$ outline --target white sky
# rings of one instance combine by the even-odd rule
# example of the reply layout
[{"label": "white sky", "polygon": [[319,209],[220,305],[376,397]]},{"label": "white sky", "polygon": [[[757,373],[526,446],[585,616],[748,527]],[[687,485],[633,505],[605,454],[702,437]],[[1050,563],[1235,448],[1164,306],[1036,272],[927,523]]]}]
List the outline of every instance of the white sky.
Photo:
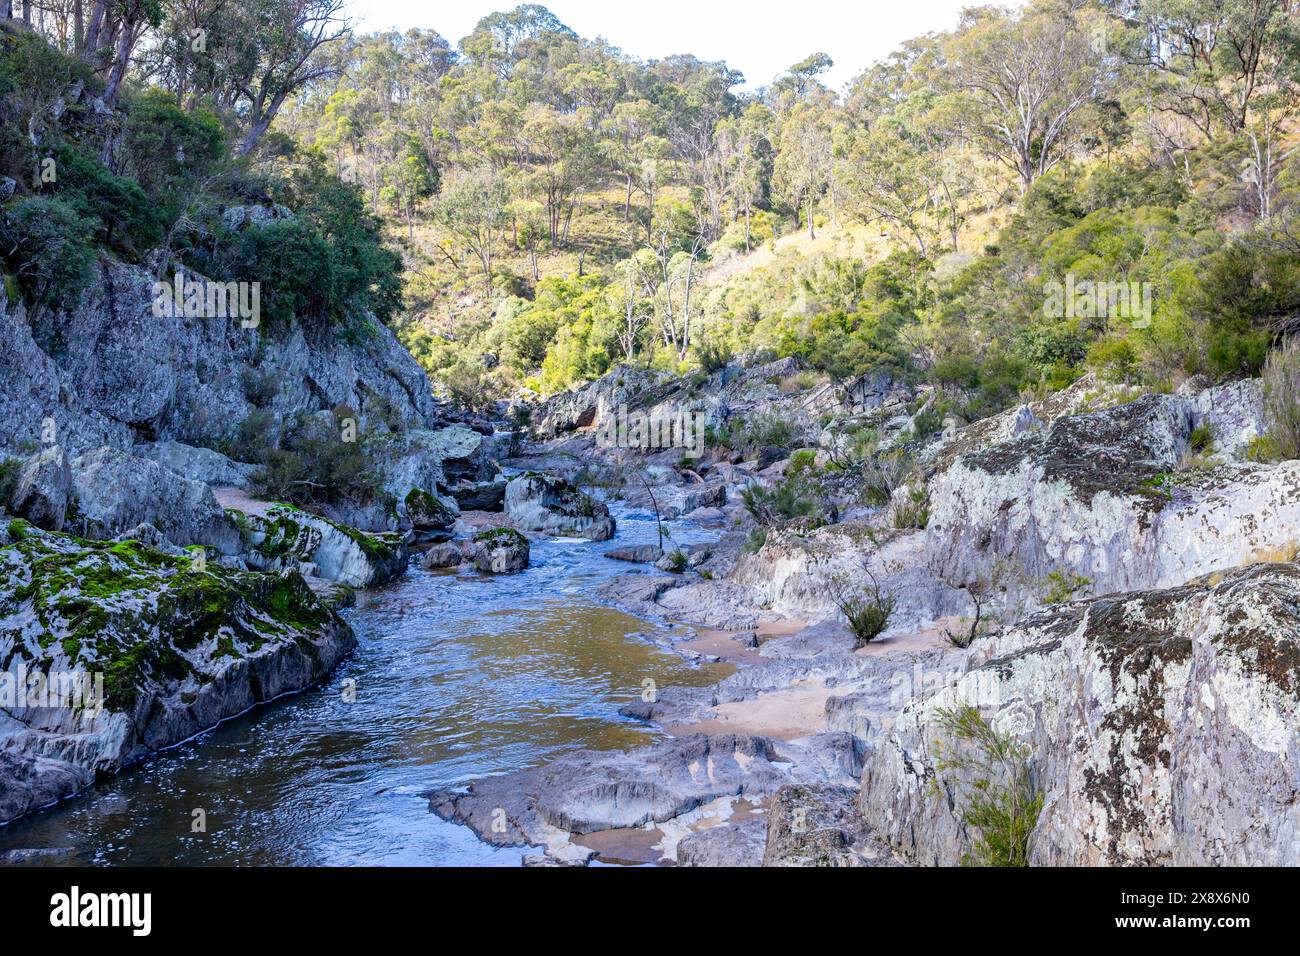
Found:
[{"label": "white sky", "polygon": [[[583,38],[603,37],[625,52],[641,59],[659,59],[675,53],[691,53],[703,60],[722,60],[744,73],[749,88],[764,85],[812,52],[827,52],[836,65],[822,80],[838,91],[866,67],[886,56],[908,38],[954,28],[960,8],[993,0],[723,0],[552,0],[543,4]],[[458,0],[450,3],[425,0],[348,0],[348,11],[361,31],[415,27],[434,28],[455,45],[485,14],[515,7],[520,0]]]}]

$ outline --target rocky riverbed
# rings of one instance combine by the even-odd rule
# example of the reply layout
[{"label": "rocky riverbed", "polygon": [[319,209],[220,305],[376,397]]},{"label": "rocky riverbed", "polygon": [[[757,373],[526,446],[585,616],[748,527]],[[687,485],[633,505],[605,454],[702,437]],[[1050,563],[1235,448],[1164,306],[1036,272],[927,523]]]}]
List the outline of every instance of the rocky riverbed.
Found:
[{"label": "rocky riverbed", "polygon": [[[967,779],[934,751],[944,710],[971,704],[1023,751],[1042,805],[1030,838],[1031,862],[1051,865],[1300,862],[1291,795],[1300,781],[1294,726],[1300,699],[1300,614],[1296,597],[1300,496],[1294,462],[1265,466],[1245,460],[1244,447],[1262,428],[1256,382],[1179,395],[1136,396],[1087,379],[1063,393],[976,424],[922,438],[904,409],[926,407],[885,388],[842,392],[829,428],[808,412],[831,397],[783,394],[775,372],[761,368],[688,391],[626,370],[551,403],[540,415],[542,442],[527,460],[584,473],[637,471],[653,480],[620,485],[637,503],[690,502],[687,517],[718,528],[718,540],[681,550],[675,562],[606,581],[600,596],[643,617],[691,622],[697,629],[679,650],[737,662],[737,672],[711,687],[663,688],[622,711],[661,730],[660,741],[629,753],[575,753],[558,762],[431,793],[430,809],[498,846],[528,846],[526,862],[553,865],[621,858],[684,865],[819,865],[954,864],[968,855],[974,837],[961,810]],[[737,413],[780,415],[805,429],[791,445],[820,448],[819,459],[834,461],[837,425],[859,414],[912,453],[921,467],[880,506],[861,508],[847,494],[823,522],[791,522],[755,533],[745,490],[782,483],[791,462],[727,453],[682,462],[680,450],[598,448],[586,425],[626,402],[649,411],[684,402],[723,425]],[[862,647],[841,614],[843,593],[871,586],[890,594],[893,612],[882,636]],[[1210,450],[1192,448],[1193,434],[1215,436]],[[652,561],[660,548],[618,557]],[[905,510],[924,500],[925,521]]]}]

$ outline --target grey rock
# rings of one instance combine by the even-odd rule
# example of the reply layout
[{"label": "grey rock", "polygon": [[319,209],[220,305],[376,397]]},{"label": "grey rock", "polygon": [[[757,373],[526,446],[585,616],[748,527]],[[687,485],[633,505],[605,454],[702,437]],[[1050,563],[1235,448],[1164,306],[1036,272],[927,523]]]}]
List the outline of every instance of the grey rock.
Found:
[{"label": "grey rock", "polygon": [[677,865],[687,867],[757,867],[762,865],[766,839],[767,823],[762,819],[751,819],[738,822],[730,822],[691,833],[678,842],[676,856]]},{"label": "grey rock", "polygon": [[503,510],[507,480],[502,477],[485,481],[461,481],[447,488],[446,493],[455,500],[462,511],[499,512]]},{"label": "grey rock", "polygon": [[1031,865],[1283,866],[1300,864],[1300,809],[1293,797],[1300,788],[1300,744],[1294,730],[1300,720],[1300,566],[1255,565],[1226,575],[1221,582],[1094,599],[1044,611],[982,645],[969,670],[904,708],[865,764],[860,810],[885,839],[919,863],[956,864],[972,841],[960,818],[963,778],[936,768],[935,741],[944,738],[938,710],[965,704],[977,706],[990,723],[1028,748],[1031,773],[1045,800],[1029,844]]},{"label": "grey rock", "polygon": [[43,529],[61,531],[64,526],[68,507],[72,494],[72,476],[66,453],[62,447],[57,445],[46,449],[28,459],[21,467],[9,506],[14,514]]},{"label": "grey rock", "polygon": [[505,498],[505,511],[517,529],[557,536],[577,536],[596,541],[606,540],[613,536],[616,525],[606,505],[559,478],[531,473],[512,478],[507,486]]},{"label": "grey rock", "polygon": [[429,570],[444,569],[458,566],[462,559],[462,547],[452,541],[435,545],[426,551],[421,561],[422,567]]},{"label": "grey rock", "polygon": [[772,867],[852,867],[901,865],[889,848],[875,839],[866,822],[857,812],[855,791],[848,787],[824,785],[792,785],[781,788],[771,801],[762,865]]},{"label": "grey rock", "polygon": [[258,466],[235,461],[216,451],[169,440],[160,442],[140,444],[131,449],[132,453],[154,461],[171,471],[188,479],[214,486],[248,488]]},{"label": "grey rock", "polygon": [[634,563],[655,563],[663,554],[662,548],[655,544],[645,544],[620,547],[609,550],[604,553],[606,557],[616,560]]},{"label": "grey rock", "polygon": [[496,574],[511,574],[520,572],[529,566],[530,546],[528,539],[517,531],[509,528],[493,528],[478,533],[467,543],[465,552],[466,556],[480,572]]},{"label": "grey rock", "polygon": [[77,526],[85,538],[108,538],[142,523],[149,523],[158,529],[168,541],[181,547],[198,544],[211,546],[226,554],[236,554],[240,548],[239,529],[218,504],[209,486],[181,477],[151,460],[137,457],[109,447],[103,447],[72,460],[71,471],[77,510]]}]

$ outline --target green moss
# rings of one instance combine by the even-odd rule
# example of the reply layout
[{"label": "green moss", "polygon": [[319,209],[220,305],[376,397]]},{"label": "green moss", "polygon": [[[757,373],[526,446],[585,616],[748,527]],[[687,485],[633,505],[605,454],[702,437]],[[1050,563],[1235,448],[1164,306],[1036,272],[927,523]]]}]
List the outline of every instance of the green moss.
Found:
[{"label": "green moss", "polygon": [[[145,683],[203,679],[201,649],[211,641],[213,658],[244,656],[273,640],[291,640],[316,657],[320,656],[307,636],[327,629],[335,619],[296,572],[283,576],[240,571],[214,563],[199,569],[190,554],[174,556],[136,542],[85,542],[70,536],[31,529],[27,535],[0,550],[0,576],[16,582],[10,589],[0,588],[0,618],[29,607],[43,628],[33,641],[47,661],[56,642],[69,660],[81,660],[105,675],[105,694],[112,709],[130,710]],[[198,650],[197,666],[186,657]]]},{"label": "green moss", "polygon": [[476,543],[481,543],[486,545],[490,548],[507,547],[528,549],[528,539],[514,528],[496,527],[477,533],[472,540]]}]

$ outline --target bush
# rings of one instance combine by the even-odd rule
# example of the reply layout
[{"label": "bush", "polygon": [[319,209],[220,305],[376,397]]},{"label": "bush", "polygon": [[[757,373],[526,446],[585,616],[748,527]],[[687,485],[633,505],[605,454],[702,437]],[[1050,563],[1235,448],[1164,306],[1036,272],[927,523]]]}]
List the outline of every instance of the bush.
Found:
[{"label": "bush", "polygon": [[1300,458],[1300,338],[1292,338],[1270,353],[1264,367],[1263,376],[1264,407],[1266,427],[1267,454],[1275,460],[1286,460]]},{"label": "bush", "polygon": [[57,150],[57,196],[66,202],[79,215],[96,223],[96,240],[129,258],[137,260],[162,238],[162,223],[157,202],[135,181],[115,174],[96,158],[77,147],[65,144]]},{"label": "bush", "polygon": [[[978,833],[963,860],[963,865],[1010,867],[1028,866],[1029,839],[1037,823],[1043,804],[1043,795],[1033,783],[1028,762],[1030,751],[1010,734],[998,731],[971,705],[937,710],[939,726],[952,738],[952,742],[936,741],[936,770],[940,773],[954,773],[959,776],[953,783],[964,803],[959,812],[962,823]],[[952,798],[940,788],[937,777],[931,780],[932,795],[945,802]]]},{"label": "bush", "polygon": [[96,257],[92,242],[95,223],[78,215],[71,206],[59,199],[25,196],[14,199],[8,211],[0,213],[0,244],[5,270],[14,276],[20,293],[29,303],[55,308],[68,308],[75,304],[91,279]]},{"label": "bush", "polygon": [[856,639],[857,647],[863,647],[880,636],[887,627],[896,606],[896,598],[884,590],[872,572],[864,566],[863,570],[870,582],[865,589],[858,591],[852,590],[840,579],[834,583],[834,602],[844,616]]},{"label": "bush", "polygon": [[805,482],[795,477],[788,477],[770,488],[754,483],[742,490],[741,499],[750,515],[762,526],[770,527],[799,518],[814,518],[823,521],[823,510]]},{"label": "bush", "polygon": [[927,485],[922,485],[911,489],[908,500],[896,507],[893,517],[894,528],[902,530],[909,529],[924,529],[928,524],[930,512],[930,499]]},{"label": "bush", "polygon": [[734,353],[728,344],[720,338],[709,338],[699,342],[694,347],[695,356],[702,370],[709,374],[719,371],[727,366],[734,359]]}]

